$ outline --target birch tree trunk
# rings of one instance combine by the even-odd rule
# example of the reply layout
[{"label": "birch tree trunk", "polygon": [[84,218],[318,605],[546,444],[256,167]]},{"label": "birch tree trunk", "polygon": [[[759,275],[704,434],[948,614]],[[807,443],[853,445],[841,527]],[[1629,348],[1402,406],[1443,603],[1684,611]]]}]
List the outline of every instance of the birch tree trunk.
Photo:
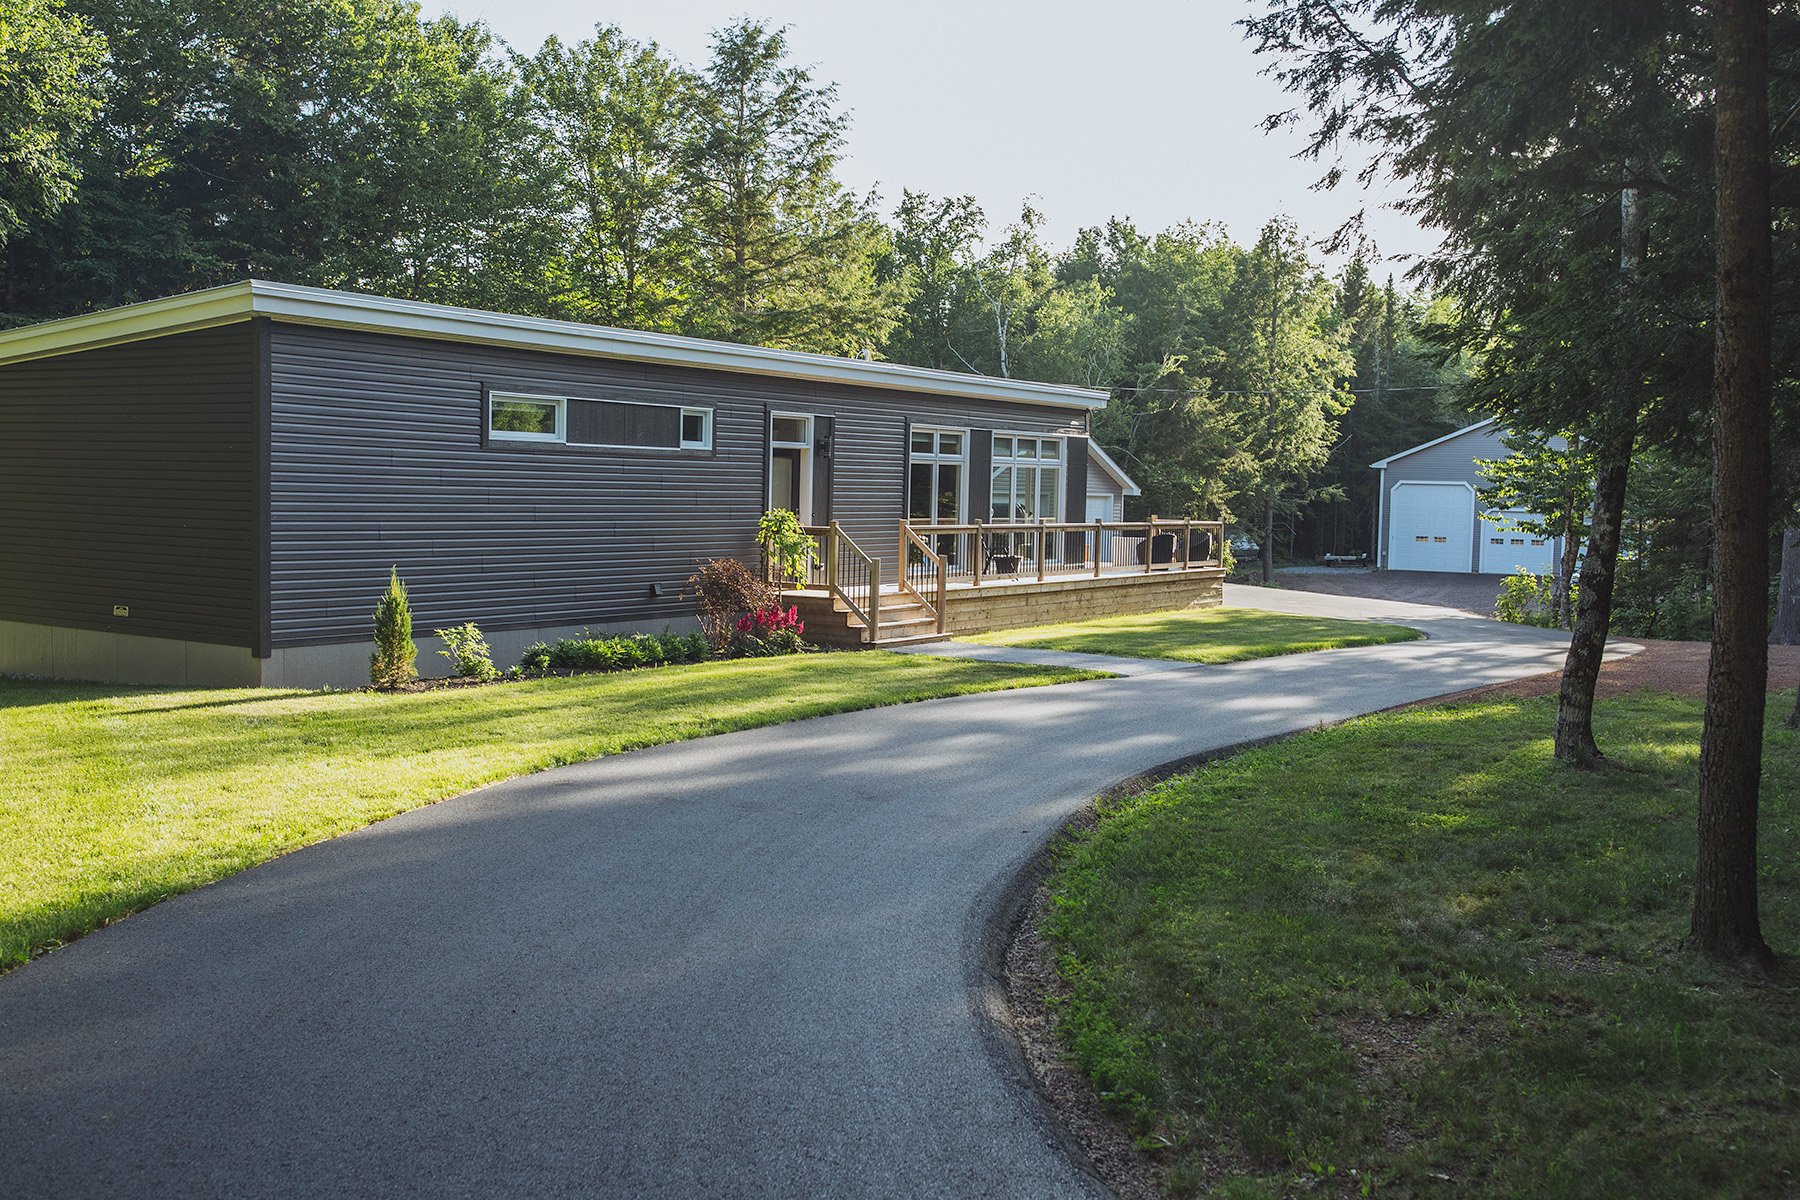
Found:
[{"label": "birch tree trunk", "polygon": [[1635,408],[1616,419],[1614,428],[1601,438],[1596,449],[1595,504],[1588,549],[1582,564],[1573,633],[1560,685],[1553,755],[1563,761],[1587,766],[1604,758],[1593,736],[1593,704],[1609,627],[1626,488],[1637,424]]},{"label": "birch tree trunk", "polygon": [[[1593,517],[1586,555],[1582,563],[1571,642],[1560,684],[1553,753],[1557,760],[1587,766],[1604,759],[1593,735],[1594,698],[1608,634],[1627,486],[1638,420],[1638,397],[1630,394],[1614,398],[1611,413],[1603,417],[1595,451],[1596,464]],[[1626,185],[1620,193],[1621,252],[1618,292],[1621,313],[1632,298],[1648,247],[1643,208],[1638,189]],[[1628,185],[1636,164],[1629,160],[1625,165]]]},{"label": "birch tree trunk", "polygon": [[1772,266],[1768,106],[1768,0],[1718,0],[1714,9],[1716,44],[1715,138],[1717,291],[1713,401],[1714,630],[1699,770],[1698,850],[1690,945],[1713,957],[1768,966],[1774,958],[1760,931],[1756,873],[1756,850],[1767,676],[1768,511],[1771,481],[1772,333]]},{"label": "birch tree trunk", "polygon": [[1556,599],[1558,629],[1573,629],[1573,616],[1570,592],[1580,554],[1579,539],[1576,534],[1575,508],[1574,503],[1569,503],[1564,522],[1563,548],[1558,571],[1558,585],[1559,593]]}]

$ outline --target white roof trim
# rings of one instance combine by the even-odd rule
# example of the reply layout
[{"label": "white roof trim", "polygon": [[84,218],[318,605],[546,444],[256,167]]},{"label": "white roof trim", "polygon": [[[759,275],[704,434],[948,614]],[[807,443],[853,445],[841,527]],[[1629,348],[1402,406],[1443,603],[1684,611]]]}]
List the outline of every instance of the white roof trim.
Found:
[{"label": "white roof trim", "polygon": [[809,381],[1091,410],[1104,408],[1109,395],[1102,391],[629,330],[252,280],[0,333],[0,365],[227,324],[262,316],[291,323],[798,379]]},{"label": "white roof trim", "polygon": [[1091,459],[1097,460],[1104,471],[1120,484],[1125,496],[1137,496],[1142,494],[1141,489],[1121,467],[1105,452],[1097,441],[1089,438],[1089,454]]},{"label": "white roof trim", "polygon": [[1396,453],[1371,464],[1371,468],[1384,469],[1395,461],[1496,423],[1498,417],[1490,417],[1481,421],[1433,440]]}]

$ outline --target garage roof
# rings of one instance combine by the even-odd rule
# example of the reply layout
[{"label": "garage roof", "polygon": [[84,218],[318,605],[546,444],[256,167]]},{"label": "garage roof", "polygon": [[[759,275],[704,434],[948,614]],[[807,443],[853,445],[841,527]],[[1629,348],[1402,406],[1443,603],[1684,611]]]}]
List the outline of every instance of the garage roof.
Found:
[{"label": "garage roof", "polygon": [[1462,436],[1471,432],[1492,426],[1497,422],[1497,417],[1490,417],[1481,421],[1443,436],[1399,452],[1371,464],[1370,467],[1376,469],[1385,468],[1395,461]]}]

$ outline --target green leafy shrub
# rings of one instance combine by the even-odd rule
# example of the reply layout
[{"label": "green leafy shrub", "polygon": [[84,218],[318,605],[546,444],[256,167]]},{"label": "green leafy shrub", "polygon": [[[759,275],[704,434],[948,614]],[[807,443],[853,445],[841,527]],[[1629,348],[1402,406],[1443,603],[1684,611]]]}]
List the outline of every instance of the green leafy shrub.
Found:
[{"label": "green leafy shrub", "polygon": [[779,591],[737,559],[707,560],[688,580],[688,590],[683,592],[683,598],[692,595],[697,601],[699,619],[708,642],[714,650],[724,650],[732,638],[736,622],[743,614],[769,607],[779,598]]},{"label": "green leafy shrub", "polygon": [[1703,572],[1691,569],[1677,573],[1661,572],[1644,577],[1631,578],[1622,573],[1616,586],[1614,610],[1609,631],[1617,635],[1680,640],[1708,641],[1712,635],[1713,605],[1710,585]]},{"label": "green leafy shrub", "polygon": [[[1547,628],[1558,628],[1556,607],[1553,601],[1554,576],[1540,575],[1522,569],[1503,581],[1501,590],[1496,599],[1496,617],[1504,621]],[[1577,598],[1577,591],[1572,585],[1571,596],[1571,611]]]},{"label": "green leafy shrub", "polygon": [[384,689],[399,688],[413,679],[417,648],[412,636],[412,623],[406,586],[398,579],[397,565],[391,569],[390,584],[373,614],[376,649],[370,660],[370,678],[373,686]]},{"label": "green leafy shrub", "polygon": [[538,643],[526,648],[518,669],[526,673],[557,671],[609,672],[702,661],[711,656],[711,645],[702,634],[679,635],[666,630],[660,634],[640,634],[625,636],[589,636],[559,640],[554,643]]},{"label": "green leafy shrub", "polygon": [[492,661],[491,650],[474,621],[461,625],[433,631],[444,642],[446,648],[437,653],[451,660],[458,676],[491,681],[498,673]]},{"label": "green leafy shrub", "polygon": [[813,536],[805,532],[796,514],[786,509],[775,509],[765,512],[759,520],[758,539],[765,547],[778,574],[787,579],[804,580],[815,549]]}]

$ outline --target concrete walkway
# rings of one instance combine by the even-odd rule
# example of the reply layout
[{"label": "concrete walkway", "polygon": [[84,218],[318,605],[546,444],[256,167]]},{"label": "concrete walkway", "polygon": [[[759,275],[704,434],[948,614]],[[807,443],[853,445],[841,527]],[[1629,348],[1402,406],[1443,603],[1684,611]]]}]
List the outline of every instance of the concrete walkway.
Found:
[{"label": "concrete walkway", "polygon": [[1203,751],[1556,666],[1564,644],[1543,632],[1432,610],[1409,616],[1432,640],[1127,677],[879,709],[654,748],[504,782],[303,850],[142,913],[0,978],[0,1191],[9,1197],[1092,1197],[1105,1195],[1044,1109],[1008,1038],[996,1029],[995,947],[1034,853],[1091,795],[1129,774]]}]

